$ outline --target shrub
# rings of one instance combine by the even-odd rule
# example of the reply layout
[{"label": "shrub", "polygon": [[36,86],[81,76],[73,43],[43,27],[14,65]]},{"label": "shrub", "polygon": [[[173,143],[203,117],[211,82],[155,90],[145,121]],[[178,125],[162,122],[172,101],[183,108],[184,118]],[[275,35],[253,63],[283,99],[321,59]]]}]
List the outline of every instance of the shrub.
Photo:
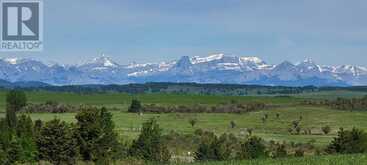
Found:
[{"label": "shrub", "polygon": [[47,101],[46,103],[36,104],[28,104],[27,106],[23,107],[21,111],[23,112],[30,113],[69,113],[78,112],[80,108],[80,107],[67,104],[64,104],[52,101]]},{"label": "shrub", "polygon": [[331,129],[329,126],[323,126],[321,129],[324,134],[326,135],[330,133]]},{"label": "shrub", "polygon": [[246,129],[248,136],[252,136],[253,130],[253,128],[248,128]]},{"label": "shrub", "polygon": [[219,161],[234,159],[235,157],[236,152],[236,148],[238,145],[238,141],[236,137],[232,134],[222,134],[219,138],[216,136],[211,132],[205,132],[201,137],[201,142],[196,152],[195,153],[195,159],[199,161],[217,160],[221,160]]},{"label": "shrub", "polygon": [[229,103],[225,104],[222,104],[214,106],[208,106],[197,104],[199,105],[189,106],[180,105],[178,106],[159,106],[154,104],[146,105],[145,106],[141,108],[144,112],[157,113],[170,113],[174,112],[181,113],[242,113],[251,112],[257,110],[263,109],[266,107],[265,104],[261,103]]},{"label": "shrub", "polygon": [[168,161],[171,157],[171,155],[167,147],[162,141],[162,131],[159,126],[156,120],[154,119],[150,119],[150,120],[144,123],[143,124],[142,130],[140,135],[139,135],[138,139],[134,140],[132,145],[130,149],[129,148],[129,153],[131,156],[146,160],[153,161],[160,161],[164,162]]},{"label": "shrub", "polygon": [[230,124],[230,126],[232,129],[236,127],[236,123],[233,121],[231,121]]},{"label": "shrub", "polygon": [[39,152],[39,156],[41,160],[45,160],[57,165],[62,164],[74,164],[77,156],[77,146],[78,148],[77,142],[71,127],[68,124],[57,119],[55,119],[48,122],[46,122],[45,126],[41,130],[40,135],[37,139],[37,145]]},{"label": "shrub", "polygon": [[279,143],[276,143],[272,144],[269,146],[270,150],[270,157],[275,158],[277,158],[286,157],[287,155],[286,145],[284,144]]},{"label": "shrub", "polygon": [[238,139],[232,134],[222,134],[218,139],[214,146],[214,149],[217,160],[221,160],[222,161],[227,160],[234,159],[236,155],[236,151],[238,146]]},{"label": "shrub", "polygon": [[202,161],[213,160],[217,160],[214,149],[214,145],[217,140],[217,137],[211,132],[202,132],[199,146],[196,152],[195,153],[195,160]]},{"label": "shrub", "polygon": [[197,121],[197,119],[190,119],[189,122],[192,127],[194,127],[196,125]]},{"label": "shrub", "polygon": [[304,152],[305,152],[303,148],[299,147],[300,148],[296,148],[294,154],[295,157],[303,157],[304,156]]},{"label": "shrub", "polygon": [[244,159],[253,159],[266,156],[265,148],[266,150],[266,148],[262,141],[262,139],[258,137],[254,136],[252,136],[243,143],[241,145],[241,149],[240,153],[239,158]]},{"label": "shrub", "polygon": [[362,130],[361,130],[354,128],[351,131],[345,130],[341,128],[338,132],[338,134],[328,146],[326,150],[326,152],[331,153],[340,153],[344,154],[359,153],[363,153],[367,151],[367,134]]}]

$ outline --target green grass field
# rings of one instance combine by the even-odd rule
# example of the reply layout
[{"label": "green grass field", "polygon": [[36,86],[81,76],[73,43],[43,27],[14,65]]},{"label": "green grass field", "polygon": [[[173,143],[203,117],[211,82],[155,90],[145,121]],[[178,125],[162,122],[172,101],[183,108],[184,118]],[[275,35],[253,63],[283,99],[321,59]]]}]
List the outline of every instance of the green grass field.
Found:
[{"label": "green grass field", "polygon": [[[265,110],[243,114],[223,114],[209,113],[187,114],[172,113],[166,114],[146,114],[140,115],[125,112],[113,111],[113,118],[115,122],[117,130],[121,135],[130,139],[135,138],[139,133],[136,128],[139,128],[143,122],[153,117],[156,117],[161,127],[166,132],[173,130],[182,133],[190,133],[199,128],[206,130],[212,131],[219,134],[224,133],[233,133],[239,136],[247,128],[254,128],[254,134],[268,140],[282,141],[307,142],[314,139],[317,145],[326,145],[336,134],[337,130],[341,127],[346,128],[358,127],[367,131],[367,112],[353,112],[332,110],[323,108],[307,107],[288,107],[279,109]],[[58,114],[42,113],[34,113],[29,115],[34,119],[40,119],[45,121],[58,118],[68,122],[75,122],[73,113]],[[312,135],[290,135],[287,130],[291,126],[291,122],[298,119],[302,115],[301,128],[308,128],[312,130]],[[332,132],[328,135],[323,135],[320,127],[328,125],[332,128]],[[194,117],[198,122],[194,128],[187,122]],[[269,119],[264,123],[260,120],[264,114],[269,114]],[[234,129],[230,128],[230,121],[235,121],[237,126]],[[280,119],[276,118],[276,113],[280,113]]]},{"label": "green grass field", "polygon": [[[74,105],[83,104],[98,106],[105,106],[111,109],[116,126],[117,131],[124,140],[130,141],[136,137],[143,122],[153,117],[157,119],[165,134],[171,131],[187,134],[191,133],[200,128],[204,130],[212,131],[218,134],[227,133],[232,133],[238,136],[244,136],[247,128],[253,128],[253,134],[261,137],[266,140],[301,142],[308,142],[312,140],[316,146],[323,147],[329,143],[336,134],[338,129],[341,127],[348,129],[356,127],[367,131],[367,112],[357,111],[354,112],[335,110],[324,107],[310,107],[298,105],[305,98],[335,98],[336,94],[342,96],[343,93],[332,92],[328,93],[323,92],[321,95],[304,94],[293,97],[253,96],[212,96],[190,95],[158,94],[149,94],[133,95],[113,93],[107,94],[96,94],[84,95],[69,93],[39,92],[28,92],[27,96],[29,103],[41,103],[50,100]],[[156,114],[143,114],[142,116],[126,112],[132,98],[138,98],[144,104],[175,105],[190,105],[201,104],[213,106],[217,104],[224,103],[234,100],[241,102],[261,102],[271,105],[281,105],[274,108],[241,114],[209,113],[192,113],[188,114],[180,113]],[[270,159],[239,162],[222,162],[208,163],[208,165],[235,164],[294,164],[298,163],[309,164],[313,164],[321,162],[316,164],[336,164],[343,162],[342,164],[358,163],[363,164],[367,164],[367,158],[363,154],[351,157],[345,156],[310,157],[298,159],[294,158],[282,160],[274,160]],[[29,114],[34,120],[39,119],[46,121],[56,118],[69,122],[75,122],[74,113],[53,114],[51,113],[34,113]],[[312,129],[312,135],[292,135],[287,131],[291,126],[291,122],[300,118],[302,115],[302,119],[300,124],[302,129]],[[4,112],[5,106],[5,93],[0,91],[0,112]],[[332,128],[331,134],[326,135],[322,134],[321,127],[327,125]],[[360,97],[364,95],[359,93],[346,93],[347,97]],[[194,118],[198,120],[197,124],[193,127],[189,124],[189,120]],[[270,117],[264,124],[261,119],[266,114]],[[230,128],[230,121],[236,122],[236,128]],[[0,113],[0,117],[4,117],[5,113]],[[276,118],[276,114],[280,114],[280,118]]]},{"label": "green grass field", "polygon": [[[227,103],[232,100],[235,100],[239,102],[254,102],[252,101],[263,102],[269,104],[293,104],[299,102],[302,98],[292,98],[264,96],[263,97],[253,96],[220,96],[198,95],[190,95],[168,94],[145,94],[131,95],[123,93],[114,93],[92,94],[78,94],[74,93],[52,92],[43,92],[27,92],[27,97],[29,102],[34,103],[41,103],[47,101],[56,101],[58,102],[76,105],[83,104],[98,106],[105,106],[111,108],[118,108],[123,110],[127,108],[133,98],[136,98],[140,100],[145,104],[173,105],[193,105],[197,104],[214,105],[222,103]],[[0,91],[0,112],[4,112],[5,106],[5,98],[6,92]]]},{"label": "green grass field", "polygon": [[[334,137],[339,127],[349,128],[356,127],[367,130],[367,112],[354,112],[333,110],[323,107],[306,107],[297,105],[303,98],[287,97],[257,96],[212,96],[190,95],[156,94],[150,94],[132,95],[115,93],[82,95],[78,94],[70,93],[40,92],[28,92],[27,96],[30,103],[39,103],[51,100],[74,105],[85,104],[99,106],[105,106],[109,108],[114,108],[113,114],[116,128],[121,135],[130,139],[135,138],[139,133],[136,128],[140,127],[141,123],[150,118],[156,117],[164,131],[168,132],[172,130],[182,133],[190,133],[199,128],[206,130],[212,131],[219,134],[231,132],[239,136],[246,128],[250,128],[254,129],[254,134],[258,135],[267,140],[303,142],[307,142],[314,139],[317,145],[325,145]],[[173,113],[165,114],[145,114],[141,116],[129,113],[125,113],[132,98],[137,98],[145,104],[176,105],[192,105],[199,104],[214,105],[235,100],[239,102],[250,102],[252,101],[263,102],[267,104],[282,105],[278,108],[242,114],[216,114],[212,113],[182,114]],[[61,114],[41,113],[30,114],[33,119],[49,120],[57,118],[70,122],[75,121],[74,114],[70,113]],[[301,127],[304,129],[312,129],[312,135],[290,135],[287,131],[291,124],[291,122],[300,118],[302,115]],[[330,135],[322,135],[320,128],[328,124],[333,129]],[[0,91],[0,107],[2,112],[4,112],[5,93]],[[193,118],[197,119],[198,123],[193,129],[188,121]],[[328,94],[324,92],[321,97],[332,97],[339,93],[331,92]],[[260,120],[265,114],[269,114],[269,119],[264,123]],[[231,121],[235,122],[237,126],[233,129],[229,127]],[[276,118],[276,113],[280,113],[280,119]],[[354,96],[361,96],[357,92]],[[348,93],[349,97],[353,93]],[[307,97],[311,96],[308,93]],[[298,96],[303,97],[304,95]]]}]

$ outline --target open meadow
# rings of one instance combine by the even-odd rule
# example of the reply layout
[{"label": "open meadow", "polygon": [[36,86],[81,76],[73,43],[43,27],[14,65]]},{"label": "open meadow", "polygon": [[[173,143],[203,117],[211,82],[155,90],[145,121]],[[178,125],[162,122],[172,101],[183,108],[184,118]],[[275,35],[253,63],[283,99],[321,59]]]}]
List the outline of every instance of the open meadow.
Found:
[{"label": "open meadow", "polygon": [[[100,107],[106,107],[112,113],[116,131],[120,139],[126,142],[130,143],[137,138],[141,130],[142,124],[152,118],[155,118],[162,129],[164,134],[169,134],[173,132],[185,135],[194,134],[199,129],[212,132],[218,135],[225,133],[231,133],[238,137],[246,137],[248,128],[252,130],[252,134],[262,138],[266,141],[271,141],[291,143],[304,143],[311,144],[318,148],[323,148],[328,145],[333,138],[336,137],[339,128],[350,129],[354,127],[367,131],[367,111],[347,111],[334,109],[326,106],[313,106],[301,104],[304,99],[335,99],[336,97],[357,98],[364,96],[364,93],[354,92],[343,93],[343,91],[324,92],[317,94],[310,93],[287,96],[221,96],[173,94],[142,94],[134,95],[118,93],[83,94],[54,92],[26,92],[28,103],[36,104],[43,103],[47,101],[54,101],[65,104],[76,105],[82,104]],[[140,114],[127,112],[132,99],[139,99],[143,105],[148,105],[153,104],[163,106],[173,106],[180,105],[195,106],[199,105],[214,106],[231,102],[247,103],[254,102],[260,102],[271,106],[267,108],[250,112],[240,113],[144,113]],[[367,158],[363,155],[356,155],[351,157],[347,156],[329,156],[325,157],[315,156],[300,158],[282,159],[278,160],[268,159],[249,161],[219,162],[207,163],[209,165],[234,164],[349,164],[365,164]],[[49,121],[56,118],[69,123],[76,123],[75,113],[46,113],[27,113],[34,121],[39,119],[43,121]],[[169,146],[176,156],[184,155],[188,152],[195,152],[188,146]],[[5,92],[0,92],[0,117],[5,117]],[[299,134],[290,133],[289,131],[294,121],[299,121],[299,126],[302,130]],[[330,133],[324,134],[321,128],[325,126],[330,126]],[[193,118],[197,122],[194,126],[189,123]],[[266,116],[266,121],[261,119]],[[235,122],[235,127],[230,125]],[[309,131],[303,134],[303,130]]]},{"label": "open meadow", "polygon": [[[357,111],[345,111],[337,110],[326,107],[305,106],[300,104],[303,98],[318,98],[312,96],[318,96],[323,98],[348,97],[360,97],[364,95],[359,92],[331,91],[333,92],[323,92],[319,94],[305,94],[295,95],[291,97],[273,96],[220,96],[198,95],[162,94],[145,94],[133,95],[121,93],[85,94],[66,93],[56,92],[27,92],[28,103],[40,103],[48,101],[56,101],[61,103],[77,105],[84,104],[96,106],[100,107],[104,106],[111,110],[116,127],[119,134],[129,139],[135,138],[139,133],[139,129],[142,123],[150,118],[155,117],[165,133],[172,131],[180,133],[191,133],[200,128],[204,130],[212,131],[218,134],[227,133],[232,133],[239,136],[243,135],[244,130],[249,128],[253,129],[253,133],[267,140],[302,142],[307,142],[311,140],[318,145],[325,145],[336,135],[337,131],[341,126],[346,129],[357,127],[367,131],[367,112]],[[127,113],[128,106],[133,98],[137,98],[144,104],[156,104],[165,106],[176,105],[209,105],[214,106],[220,104],[229,102],[234,100],[238,102],[262,102],[269,105],[277,105],[273,108],[261,110],[253,112],[237,114],[221,113],[166,113],[158,114],[144,113],[142,116],[134,113]],[[29,113],[33,120],[40,119],[46,121],[56,118],[69,122],[75,122],[75,113]],[[291,135],[288,130],[294,120],[298,120],[301,116],[300,126],[305,129],[311,129],[312,135]],[[5,106],[5,92],[0,92],[0,112],[4,112]],[[331,132],[327,135],[322,134],[321,127],[327,125],[331,127]],[[193,118],[197,120],[197,124],[193,127],[189,124],[189,120]],[[264,123],[261,119],[264,115],[268,115],[269,119]],[[236,123],[236,127],[231,129],[230,125],[231,120]],[[0,113],[1,117],[5,113]],[[275,117],[279,113],[279,118]]]}]

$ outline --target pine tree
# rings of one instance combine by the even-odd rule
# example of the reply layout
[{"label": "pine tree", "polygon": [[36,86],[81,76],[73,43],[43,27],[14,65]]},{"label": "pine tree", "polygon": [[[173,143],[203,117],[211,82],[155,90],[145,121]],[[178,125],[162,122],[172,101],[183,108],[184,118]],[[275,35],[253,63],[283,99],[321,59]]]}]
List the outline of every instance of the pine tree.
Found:
[{"label": "pine tree", "polygon": [[76,115],[77,123],[77,128],[78,142],[80,145],[80,151],[82,159],[88,161],[93,161],[98,162],[104,164],[108,164],[115,151],[115,147],[119,147],[120,145],[117,139],[117,135],[114,129],[114,124],[112,120],[112,114],[107,111],[106,108],[99,109],[93,108],[87,108],[82,110]]},{"label": "pine tree", "polygon": [[18,118],[16,130],[17,140],[21,147],[20,157],[19,160],[24,163],[34,162],[37,158],[38,152],[36,144],[36,139],[34,133],[34,128],[33,123],[30,117],[25,115],[22,115]]},{"label": "pine tree", "polygon": [[43,126],[40,132],[40,136],[37,139],[37,145],[39,152],[39,159],[49,161],[55,165],[68,164],[74,164],[77,156],[78,147],[76,139],[72,127],[68,124],[57,119],[46,122],[44,128]]},{"label": "pine tree", "polygon": [[142,109],[141,102],[139,100],[135,99],[133,99],[130,106],[128,110],[128,112],[133,113],[140,113]]},{"label": "pine tree", "polygon": [[23,91],[13,90],[9,92],[8,92],[6,96],[6,118],[9,128],[14,129],[16,126],[17,119],[16,116],[16,112],[20,111],[22,107],[26,106],[27,100],[25,93]]},{"label": "pine tree", "polygon": [[137,140],[134,140],[132,145],[129,151],[130,155],[141,159],[152,161],[162,161],[164,162],[169,160],[171,156],[166,145],[162,142],[162,131],[159,126],[156,120],[154,119],[150,119],[150,120],[144,123],[143,126],[142,131]]}]

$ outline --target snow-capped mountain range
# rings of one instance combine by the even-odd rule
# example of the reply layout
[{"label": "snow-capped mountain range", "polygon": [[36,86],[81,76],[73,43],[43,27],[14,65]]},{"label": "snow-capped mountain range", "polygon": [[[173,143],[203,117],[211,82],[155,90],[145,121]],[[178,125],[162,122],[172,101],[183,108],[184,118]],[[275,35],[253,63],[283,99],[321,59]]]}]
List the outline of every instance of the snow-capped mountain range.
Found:
[{"label": "snow-capped mountain range", "polygon": [[318,65],[310,59],[305,60],[296,64],[286,61],[276,65],[268,64],[258,57],[249,57],[229,56],[222,54],[216,54],[205,57],[193,57],[183,56],[179,60],[159,63],[150,63],[142,64],[134,63],[127,65],[122,65],[103,55],[84,64],[76,65],[61,65],[57,64],[49,65],[39,61],[30,59],[4,58],[0,60],[0,79],[12,82],[36,81],[56,85],[104,84],[122,84],[152,82],[181,82],[214,83],[247,84],[270,85],[297,86],[315,85],[313,86],[344,86],[367,85],[367,68],[359,66],[346,65],[338,66],[326,66]]}]

